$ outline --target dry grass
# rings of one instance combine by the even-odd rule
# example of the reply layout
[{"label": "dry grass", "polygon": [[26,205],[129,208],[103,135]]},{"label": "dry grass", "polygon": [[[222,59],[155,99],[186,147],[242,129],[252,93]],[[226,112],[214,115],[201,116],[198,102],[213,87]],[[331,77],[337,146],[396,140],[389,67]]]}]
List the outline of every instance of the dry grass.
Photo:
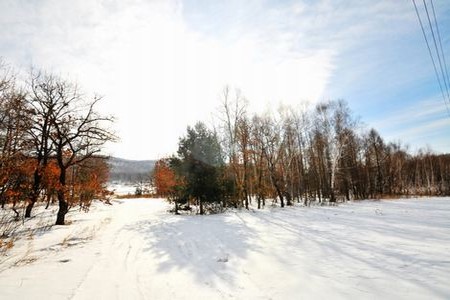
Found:
[{"label": "dry grass", "polygon": [[14,244],[14,240],[12,239],[8,239],[10,240],[0,240],[0,253],[5,254],[3,253],[13,248]]}]

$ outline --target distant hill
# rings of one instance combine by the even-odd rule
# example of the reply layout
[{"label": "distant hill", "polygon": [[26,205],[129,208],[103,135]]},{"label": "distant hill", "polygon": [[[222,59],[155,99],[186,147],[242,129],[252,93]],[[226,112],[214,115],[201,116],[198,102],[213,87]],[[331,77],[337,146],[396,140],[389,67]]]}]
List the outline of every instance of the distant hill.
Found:
[{"label": "distant hill", "polygon": [[148,178],[154,167],[156,160],[130,160],[112,157],[107,161],[110,166],[110,181],[133,182],[145,180],[145,178]]}]

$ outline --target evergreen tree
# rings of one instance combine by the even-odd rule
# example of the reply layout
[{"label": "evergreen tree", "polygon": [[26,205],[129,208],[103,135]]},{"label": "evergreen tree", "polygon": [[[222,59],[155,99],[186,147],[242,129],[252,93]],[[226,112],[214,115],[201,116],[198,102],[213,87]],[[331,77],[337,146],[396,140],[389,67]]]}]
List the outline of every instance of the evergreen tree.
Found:
[{"label": "evergreen tree", "polygon": [[186,136],[180,139],[178,153],[181,162],[178,171],[184,176],[186,185],[185,192],[189,198],[193,198],[198,202],[200,209],[200,214],[204,214],[204,204],[220,203],[222,196],[221,182],[224,165],[219,142],[216,134],[208,129],[204,123],[199,122],[193,128],[188,127]]}]

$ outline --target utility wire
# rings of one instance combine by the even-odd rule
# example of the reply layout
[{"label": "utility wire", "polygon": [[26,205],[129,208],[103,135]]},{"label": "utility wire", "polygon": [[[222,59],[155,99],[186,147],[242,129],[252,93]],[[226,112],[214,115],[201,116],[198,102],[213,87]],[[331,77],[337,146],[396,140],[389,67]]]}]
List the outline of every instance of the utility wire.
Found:
[{"label": "utility wire", "polygon": [[441,54],[440,54],[436,39],[433,28],[433,26],[430,19],[429,13],[426,2],[427,1],[423,0],[424,6],[426,13],[432,36],[436,52],[438,59],[438,61],[444,84],[444,85],[447,95],[448,100],[450,98],[449,89],[446,78],[443,66],[442,65]]},{"label": "utility wire", "polygon": [[447,110],[448,115],[450,116],[450,110],[448,106],[444,91],[442,87],[442,86],[438,70],[437,69],[436,65],[428,40],[422,21],[416,4],[415,0],[412,0],[413,4],[414,5],[416,14],[418,18],[419,22],[429,53],[438,82],[443,99]]},{"label": "utility wire", "polygon": [[450,76],[449,76],[447,63],[445,59],[445,54],[443,49],[441,36],[440,33],[436,15],[434,6],[433,1],[434,0],[430,0],[433,14],[435,24],[438,37],[439,44],[443,60],[443,62],[446,78],[449,85],[450,87]]}]

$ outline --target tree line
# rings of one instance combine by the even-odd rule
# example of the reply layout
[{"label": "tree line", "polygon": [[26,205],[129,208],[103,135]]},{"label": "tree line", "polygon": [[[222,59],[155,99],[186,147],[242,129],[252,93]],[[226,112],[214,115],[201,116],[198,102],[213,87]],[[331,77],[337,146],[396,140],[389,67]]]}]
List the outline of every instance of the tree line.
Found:
[{"label": "tree line", "polygon": [[55,223],[62,226],[65,222],[65,216],[71,206],[80,205],[81,209],[88,207],[93,198],[100,196],[106,192],[106,183],[108,179],[108,166],[105,158],[98,154],[105,142],[116,140],[115,136],[108,126],[113,117],[100,115],[95,108],[102,97],[85,95],[77,85],[54,75],[40,71],[31,71],[25,80],[19,81],[12,70],[0,61],[0,207],[11,206],[19,218],[17,207],[26,206],[24,217],[31,217],[33,208],[38,201],[45,201],[49,205],[56,200],[59,206]]},{"label": "tree line", "polygon": [[202,121],[192,127],[188,127],[186,135],[180,138],[178,152],[172,156],[158,161],[153,172],[153,181],[158,195],[166,197],[175,204],[175,213],[181,208],[191,209],[191,205],[197,206],[201,215],[206,209],[212,211],[229,207],[249,207],[250,201],[255,201],[258,208],[264,207],[268,198],[276,202],[282,207],[296,203],[308,205],[313,201],[320,204],[357,199],[422,195],[450,196],[450,154],[436,154],[429,150],[421,150],[414,154],[409,153],[408,149],[399,142],[386,142],[375,129],[366,130],[354,116],[345,101],[330,101],[319,103],[312,108],[294,109],[290,107],[282,107],[275,113],[249,115],[245,99],[239,93],[226,87],[216,125],[209,129]]}]

